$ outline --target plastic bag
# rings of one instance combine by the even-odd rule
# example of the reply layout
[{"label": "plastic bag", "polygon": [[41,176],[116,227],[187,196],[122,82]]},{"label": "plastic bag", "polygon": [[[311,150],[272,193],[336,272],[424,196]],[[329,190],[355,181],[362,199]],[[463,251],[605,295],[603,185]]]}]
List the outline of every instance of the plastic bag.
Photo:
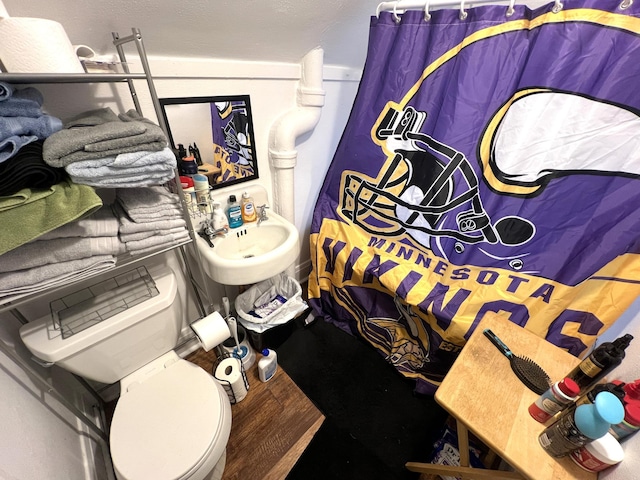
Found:
[{"label": "plastic bag", "polygon": [[235,308],[240,322],[246,329],[260,333],[278,325],[286,323],[302,313],[309,307],[302,297],[301,285],[295,280],[282,273],[253,286],[238,296],[235,301]]}]

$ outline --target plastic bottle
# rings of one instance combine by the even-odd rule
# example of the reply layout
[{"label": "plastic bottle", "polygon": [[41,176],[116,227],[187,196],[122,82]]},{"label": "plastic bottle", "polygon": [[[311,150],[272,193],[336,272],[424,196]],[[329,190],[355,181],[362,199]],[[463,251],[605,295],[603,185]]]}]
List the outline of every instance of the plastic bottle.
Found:
[{"label": "plastic bottle", "polygon": [[586,470],[592,472],[598,472],[610,467],[622,461],[624,457],[624,451],[620,444],[611,434],[608,433],[601,437],[575,451],[571,452],[571,459],[581,467]]},{"label": "plastic bottle", "polygon": [[258,361],[258,371],[259,377],[262,382],[266,382],[270,380],[275,374],[277,369],[277,355],[275,351],[268,349],[263,349],[261,353],[262,353],[263,357]]},{"label": "plastic bottle", "polygon": [[574,402],[580,390],[579,386],[571,379],[567,378],[555,383],[534,402],[528,409],[531,416],[539,422],[544,423],[568,405]]},{"label": "plastic bottle", "polygon": [[216,230],[220,230],[224,228],[229,228],[229,225],[227,217],[224,213],[220,202],[214,201],[212,205],[213,211],[212,217],[213,227]]},{"label": "plastic bottle", "polygon": [[180,170],[183,175],[196,175],[198,172],[197,165],[193,156],[187,156],[183,158],[182,157],[182,161],[180,165]]},{"label": "plastic bottle", "polygon": [[257,220],[257,216],[255,207],[255,203],[253,199],[246,190],[242,195],[241,202],[242,218],[245,223],[249,222],[253,222]]},{"label": "plastic bottle", "polygon": [[611,426],[609,432],[618,440],[622,440],[640,430],[640,404],[633,402],[634,403],[629,403],[624,406],[625,413],[624,418],[620,423]]},{"label": "plastic bottle", "polygon": [[586,404],[590,404],[594,403],[595,398],[597,394],[606,391],[610,392],[614,395],[624,404],[625,391],[624,390],[624,383],[620,382],[618,385],[614,382],[609,383],[595,385],[588,393],[579,398],[576,402],[576,406]]},{"label": "plastic bottle", "polygon": [[196,200],[198,208],[201,213],[209,214],[212,212],[210,204],[209,189],[209,184],[208,179],[205,175],[197,174],[192,177],[194,184]]},{"label": "plastic bottle", "polygon": [[188,208],[191,209],[193,208],[193,205],[195,193],[194,183],[192,178],[188,176],[180,176],[180,180],[182,189],[184,194],[184,198]]},{"label": "plastic bottle", "polygon": [[235,195],[230,195],[229,200],[227,207],[227,215],[229,222],[229,228],[237,228],[243,225],[242,214],[240,204],[238,203]]},{"label": "plastic bottle", "polygon": [[594,404],[588,404],[569,409],[541,433],[538,439],[541,446],[553,457],[562,457],[598,438],[606,434],[611,425],[620,423],[624,417],[624,409],[619,399],[609,392],[601,392],[596,397]]},{"label": "plastic bottle", "polygon": [[605,375],[614,368],[621,363],[625,355],[625,350],[633,339],[632,335],[627,334],[611,342],[607,342],[603,343],[592,351],[590,355],[586,358],[570,372],[566,376],[576,382],[581,387],[581,392],[585,392],[594,385]]}]

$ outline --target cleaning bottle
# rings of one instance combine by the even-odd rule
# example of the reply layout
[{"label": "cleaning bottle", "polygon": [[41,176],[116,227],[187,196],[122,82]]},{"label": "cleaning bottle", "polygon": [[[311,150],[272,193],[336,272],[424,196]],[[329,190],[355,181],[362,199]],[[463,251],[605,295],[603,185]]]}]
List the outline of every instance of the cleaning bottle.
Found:
[{"label": "cleaning bottle", "polygon": [[601,392],[596,397],[594,404],[588,404],[569,409],[539,435],[538,439],[541,446],[553,457],[563,457],[587,444],[592,441],[605,435],[611,426],[620,423],[624,417],[624,408],[619,399],[609,392]]},{"label": "cleaning bottle", "polygon": [[275,374],[277,369],[277,353],[273,350],[267,349],[263,349],[261,353],[262,353],[263,357],[258,361],[258,371],[259,377],[262,382],[266,382],[270,380]]},{"label": "cleaning bottle", "polygon": [[230,195],[229,200],[227,207],[227,215],[229,222],[229,228],[237,228],[243,225],[242,213],[240,204],[238,203],[235,195]]},{"label": "cleaning bottle", "polygon": [[582,393],[586,392],[594,385],[605,375],[621,363],[625,356],[625,350],[629,345],[634,336],[627,334],[611,342],[607,342],[603,343],[592,351],[590,355],[574,368],[566,377],[570,378],[578,384]]},{"label": "cleaning bottle", "polygon": [[257,220],[257,216],[255,207],[255,203],[253,199],[246,190],[242,195],[241,202],[242,218],[244,223],[253,222]]}]

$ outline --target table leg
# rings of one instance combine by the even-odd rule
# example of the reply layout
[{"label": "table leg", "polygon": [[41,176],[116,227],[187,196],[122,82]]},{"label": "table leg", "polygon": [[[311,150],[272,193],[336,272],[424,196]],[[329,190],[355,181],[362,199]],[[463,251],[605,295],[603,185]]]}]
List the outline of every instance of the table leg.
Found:
[{"label": "table leg", "polygon": [[456,418],[457,429],[458,443],[458,447],[460,459],[460,467],[470,467],[469,440],[469,436],[467,427],[460,421]]}]

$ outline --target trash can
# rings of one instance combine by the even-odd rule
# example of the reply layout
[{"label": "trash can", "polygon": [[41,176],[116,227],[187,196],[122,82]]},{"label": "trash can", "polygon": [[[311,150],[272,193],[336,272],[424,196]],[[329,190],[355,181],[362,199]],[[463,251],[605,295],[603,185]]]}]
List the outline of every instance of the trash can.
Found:
[{"label": "trash can", "polygon": [[235,309],[240,323],[247,331],[252,346],[258,351],[267,348],[275,349],[290,336],[295,326],[293,320],[309,309],[308,305],[302,298],[302,290],[299,282],[283,273],[252,286],[235,299]]}]

